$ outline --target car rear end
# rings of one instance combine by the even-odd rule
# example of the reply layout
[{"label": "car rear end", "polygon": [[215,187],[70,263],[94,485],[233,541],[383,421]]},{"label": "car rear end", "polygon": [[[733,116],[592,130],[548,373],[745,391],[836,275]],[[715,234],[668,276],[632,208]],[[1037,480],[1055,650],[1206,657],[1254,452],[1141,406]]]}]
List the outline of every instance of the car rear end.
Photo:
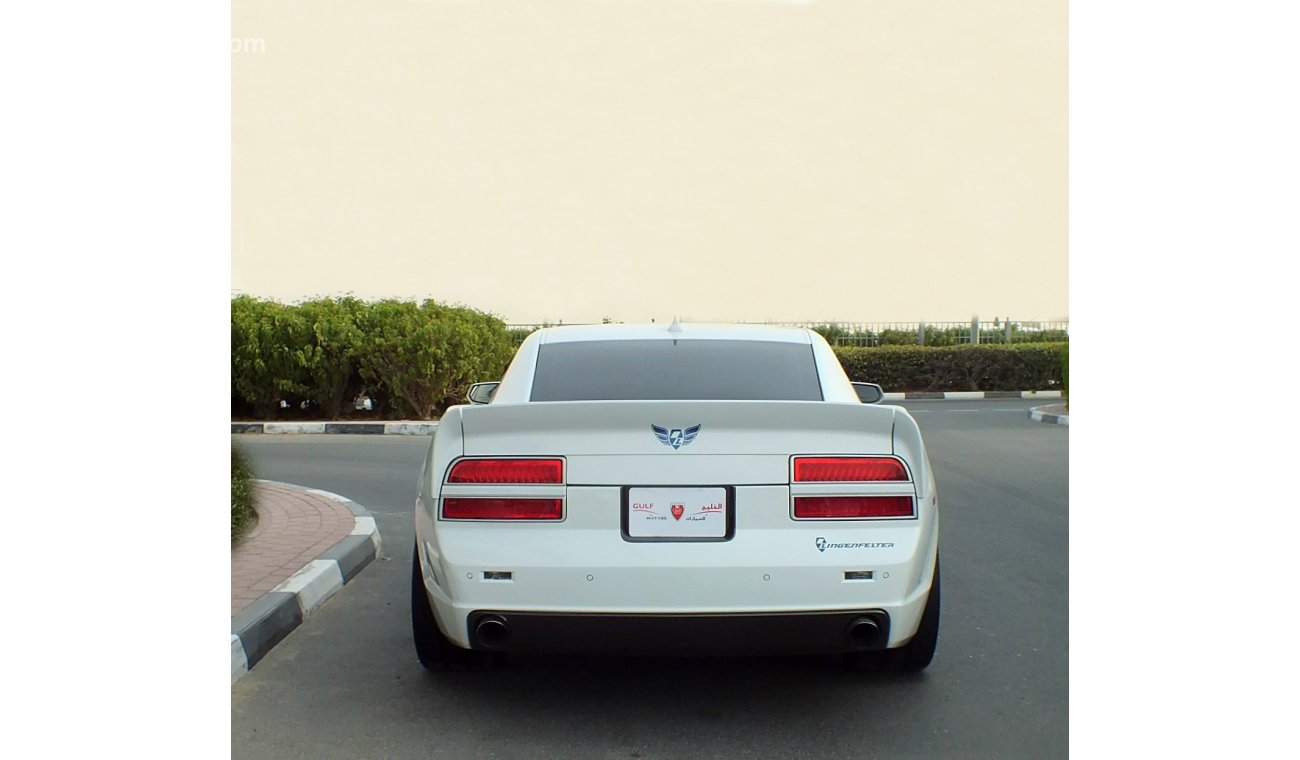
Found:
[{"label": "car rear end", "polygon": [[[624,368],[618,392],[600,381],[585,389],[575,375],[587,376],[581,360],[555,375],[567,389],[550,394],[547,356],[535,357],[528,401],[451,408],[441,420],[423,474],[416,514],[418,573],[442,635],[456,648],[498,651],[720,654],[868,652],[904,645],[917,633],[931,587],[938,541],[937,497],[917,424],[903,409],[824,399],[856,398],[836,363],[837,378],[815,360],[816,341],[805,338],[806,368],[777,367],[774,384],[738,380],[733,370],[713,368],[725,382],[720,386],[652,377],[640,389],[628,373],[646,373],[675,355],[675,346],[661,345],[639,367]],[[730,346],[695,344],[689,366]],[[652,393],[712,398],[640,398]]]}]

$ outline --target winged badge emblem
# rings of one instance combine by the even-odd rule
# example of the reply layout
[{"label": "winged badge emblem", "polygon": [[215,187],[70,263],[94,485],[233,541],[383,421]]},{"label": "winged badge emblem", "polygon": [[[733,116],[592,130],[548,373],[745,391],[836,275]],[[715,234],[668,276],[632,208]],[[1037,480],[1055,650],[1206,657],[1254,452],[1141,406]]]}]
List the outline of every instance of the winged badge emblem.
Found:
[{"label": "winged badge emblem", "polygon": [[669,429],[651,424],[651,428],[657,439],[662,443],[676,449],[689,444],[695,439],[701,429],[701,425],[697,425],[683,429]]}]

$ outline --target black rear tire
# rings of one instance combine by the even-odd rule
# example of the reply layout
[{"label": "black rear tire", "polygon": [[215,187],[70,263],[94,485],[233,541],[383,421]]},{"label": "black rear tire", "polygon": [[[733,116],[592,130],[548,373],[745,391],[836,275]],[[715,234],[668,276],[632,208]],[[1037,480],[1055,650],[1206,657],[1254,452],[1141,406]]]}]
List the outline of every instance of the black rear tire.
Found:
[{"label": "black rear tire", "polygon": [[931,664],[937,648],[940,611],[940,573],[937,556],[931,587],[917,632],[909,642],[901,647],[874,652],[861,652],[849,653],[846,657],[849,666],[854,670],[915,673],[923,670]]},{"label": "black rear tire", "polygon": [[412,595],[411,600],[412,624],[413,635],[417,656],[422,666],[431,671],[468,669],[476,660],[476,653],[456,646],[441,633],[434,617],[423,581],[417,547],[413,553]]},{"label": "black rear tire", "polygon": [[922,671],[931,664],[937,648],[940,613],[940,574],[939,561],[937,556],[932,583],[919,627],[915,636],[903,647],[887,650],[883,654],[882,669],[886,671],[914,673]]}]

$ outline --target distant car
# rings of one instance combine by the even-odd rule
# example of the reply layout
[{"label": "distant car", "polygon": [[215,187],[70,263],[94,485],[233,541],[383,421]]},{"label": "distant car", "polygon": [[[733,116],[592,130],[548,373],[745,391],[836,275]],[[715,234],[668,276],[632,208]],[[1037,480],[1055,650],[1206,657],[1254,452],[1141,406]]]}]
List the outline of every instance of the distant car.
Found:
[{"label": "distant car", "polygon": [[475,404],[451,407],[441,418],[419,478],[412,574],[412,618],[417,657],[428,668],[468,665],[486,652],[569,652],[623,654],[703,654],[845,653],[853,663],[917,672],[932,662],[939,624],[938,504],[935,483],[918,425],[902,407],[867,404],[851,384],[827,342],[813,331],[759,326],[674,325],[604,325],[539,329],[524,341],[499,385],[471,390]]}]

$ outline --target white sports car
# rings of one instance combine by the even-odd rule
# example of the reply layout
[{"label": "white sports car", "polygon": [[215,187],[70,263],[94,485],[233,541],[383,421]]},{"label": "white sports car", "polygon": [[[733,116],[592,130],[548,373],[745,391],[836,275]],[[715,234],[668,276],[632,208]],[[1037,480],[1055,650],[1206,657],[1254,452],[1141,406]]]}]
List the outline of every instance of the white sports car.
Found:
[{"label": "white sports car", "polygon": [[918,426],[902,407],[864,404],[825,339],[808,330],[739,325],[602,325],[541,329],[525,339],[499,385],[474,388],[471,405],[451,407],[442,417],[421,473],[416,507],[412,594],[413,635],[420,663],[429,668],[468,665],[483,653],[508,651],[702,655],[846,653],[852,663],[917,672],[932,662],[939,623],[938,505],[935,483]]}]

